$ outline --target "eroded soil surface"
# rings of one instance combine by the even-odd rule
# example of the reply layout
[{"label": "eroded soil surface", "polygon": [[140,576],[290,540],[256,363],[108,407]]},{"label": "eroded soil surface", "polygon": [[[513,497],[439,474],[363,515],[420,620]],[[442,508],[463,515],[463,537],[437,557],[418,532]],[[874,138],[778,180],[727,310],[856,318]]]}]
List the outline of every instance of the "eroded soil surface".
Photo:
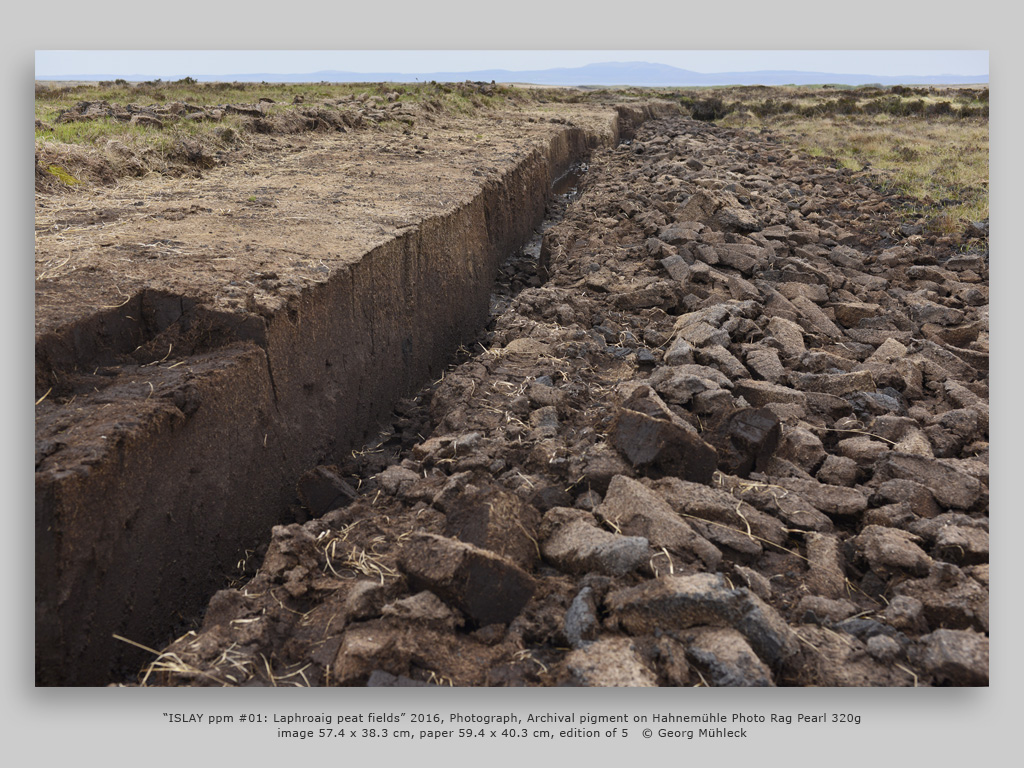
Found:
[{"label": "eroded soil surface", "polygon": [[[385,110],[359,109],[357,128],[304,126],[270,125],[239,140],[237,151],[214,154],[200,147],[191,164],[160,177],[120,178],[115,187],[98,183],[67,189],[42,171],[50,159],[37,157],[37,177],[42,173],[45,190],[36,196],[36,334],[46,333],[104,308],[116,308],[141,289],[188,295],[214,310],[271,313],[334,271],[427,218],[451,210],[476,196],[485,184],[496,181],[513,164],[568,125],[607,134],[616,115],[613,109],[561,105],[557,114],[534,109],[500,113],[498,117],[462,117],[397,102]],[[381,121],[397,127],[374,129]],[[94,181],[114,181],[101,174]]]},{"label": "eroded soil surface", "polygon": [[[295,524],[275,527],[271,541],[249,556],[239,582],[213,595],[200,627],[169,645],[139,680],[147,685],[826,686],[988,685],[988,257],[986,240],[934,236],[900,225],[899,204],[852,175],[801,157],[765,135],[742,134],[680,117],[647,122],[632,142],[593,154],[579,197],[545,233],[536,258],[523,254],[508,264],[485,335],[438,382],[395,408],[379,439],[338,465],[311,468],[296,487]],[[235,269],[258,270],[262,228],[286,228],[289,214],[335,221],[336,201],[386,188],[320,189],[308,185],[314,166],[293,167],[282,144],[277,169],[253,178],[252,189],[218,193],[215,173],[196,188],[226,227],[247,221],[253,263],[230,262],[214,279],[229,283]],[[167,218],[165,234],[139,244],[173,265],[191,215],[171,194],[167,201],[145,201],[144,208]],[[272,279],[315,278],[317,263],[300,242],[294,264]],[[384,151],[365,139],[347,159],[354,175],[370,173],[357,159]],[[416,152],[417,137],[390,140],[394,151]],[[128,228],[135,200],[111,217]],[[207,247],[226,249],[222,232],[213,231]]]}]

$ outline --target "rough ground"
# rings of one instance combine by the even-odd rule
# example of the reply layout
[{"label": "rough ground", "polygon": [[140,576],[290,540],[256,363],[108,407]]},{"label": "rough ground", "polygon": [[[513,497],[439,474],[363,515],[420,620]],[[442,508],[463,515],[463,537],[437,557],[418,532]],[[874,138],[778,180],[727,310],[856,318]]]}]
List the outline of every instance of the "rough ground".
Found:
[{"label": "rough ground", "polygon": [[486,335],[431,387],[399,405],[378,439],[340,465],[311,468],[296,487],[296,523],[277,527],[265,548],[249,554],[238,583],[213,595],[200,627],[170,644],[139,680],[147,685],[828,686],[988,685],[988,257],[986,240],[930,236],[900,223],[898,205],[850,174],[801,158],[767,136],[741,134],[682,117],[648,122],[631,143],[593,155],[578,198],[545,234],[536,259],[528,252],[508,264]]},{"label": "rough ground", "polygon": [[[396,400],[440,375],[460,342],[468,341],[485,324],[493,279],[506,255],[520,246],[543,216],[551,181],[596,142],[614,143],[621,115],[613,107],[484,111],[462,116],[396,100],[385,110],[352,103],[325,112],[341,122],[332,127],[258,124],[237,141],[246,147],[175,177],[154,172],[107,186],[94,182],[37,193],[36,434],[36,671],[40,685],[103,684],[144,663],[140,651],[113,638],[152,645],[165,642],[176,617],[194,615],[231,573],[243,548],[255,548],[275,524],[286,522],[296,480],[306,469],[370,440]],[[105,103],[82,102],[59,119],[85,118]],[[109,143],[81,150],[100,163],[116,153]],[[56,163],[38,165],[54,184]],[[363,121],[358,129],[344,130],[343,118]],[[84,178],[79,157],[71,175]],[[36,158],[50,151],[41,139]]]}]

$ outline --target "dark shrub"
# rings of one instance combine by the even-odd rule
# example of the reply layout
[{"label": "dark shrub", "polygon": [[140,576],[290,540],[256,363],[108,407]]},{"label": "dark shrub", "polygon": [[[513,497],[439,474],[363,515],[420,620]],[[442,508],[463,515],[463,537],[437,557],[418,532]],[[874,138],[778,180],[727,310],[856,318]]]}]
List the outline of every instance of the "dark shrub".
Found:
[{"label": "dark shrub", "polygon": [[697,101],[693,106],[692,111],[692,118],[703,121],[711,121],[719,119],[725,116],[729,111],[724,104],[721,98],[717,97],[712,97]]},{"label": "dark shrub", "polygon": [[953,110],[952,104],[948,101],[945,100],[934,103],[927,108],[927,113],[933,115],[947,115],[952,114]]},{"label": "dark shrub", "polygon": [[982,117],[988,118],[989,114],[989,108],[987,104],[975,106],[964,105],[959,108],[959,117],[963,118]]},{"label": "dark shrub", "polygon": [[906,103],[898,96],[886,96],[886,97],[875,99],[869,102],[863,107],[863,112],[871,114],[878,114],[882,113],[900,116],[907,114],[907,108]]},{"label": "dark shrub", "polygon": [[859,113],[860,109],[858,106],[857,99],[851,96],[842,96],[836,103],[835,111],[840,114],[850,115]]}]

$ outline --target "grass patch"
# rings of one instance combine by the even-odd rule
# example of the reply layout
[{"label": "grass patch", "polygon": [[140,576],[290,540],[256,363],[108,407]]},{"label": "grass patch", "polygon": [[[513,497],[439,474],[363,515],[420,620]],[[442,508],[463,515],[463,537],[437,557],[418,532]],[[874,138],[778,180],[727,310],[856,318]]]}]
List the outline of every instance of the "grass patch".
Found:
[{"label": "grass patch", "polygon": [[[530,90],[485,83],[383,83],[337,84],[199,83],[190,78],[174,82],[129,83],[122,81],[76,85],[37,83],[35,110],[36,159],[42,164],[69,157],[79,165],[70,170],[86,170],[81,150],[93,154],[91,166],[109,170],[101,174],[85,172],[82,178],[89,181],[150,172],[182,174],[213,166],[216,153],[231,150],[252,151],[256,134],[310,130],[364,128],[406,133],[416,124],[415,114],[471,115],[491,109],[513,110],[526,103],[536,103],[542,97]],[[554,99],[555,90],[545,94]]]},{"label": "grass patch", "polygon": [[92,120],[60,123],[35,129],[35,137],[37,141],[48,141],[61,144],[96,145],[112,138],[150,142],[155,142],[163,133],[161,129],[143,125],[134,125],[116,120],[112,118],[105,117]]},{"label": "grass patch", "polygon": [[[503,108],[538,98],[529,90],[490,84],[429,82],[413,84],[389,83],[302,83],[294,84],[272,83],[210,83],[154,81],[134,84],[116,81],[110,83],[99,83],[68,86],[40,82],[36,84],[35,119],[51,123],[62,113],[84,101],[126,105],[164,105],[175,102],[194,105],[253,104],[263,100],[270,105],[268,112],[273,113],[328,101],[345,100],[368,106],[399,100],[409,103],[431,103],[435,111],[456,114],[471,114],[481,109]],[[550,89],[547,94],[550,99],[557,89]]]}]

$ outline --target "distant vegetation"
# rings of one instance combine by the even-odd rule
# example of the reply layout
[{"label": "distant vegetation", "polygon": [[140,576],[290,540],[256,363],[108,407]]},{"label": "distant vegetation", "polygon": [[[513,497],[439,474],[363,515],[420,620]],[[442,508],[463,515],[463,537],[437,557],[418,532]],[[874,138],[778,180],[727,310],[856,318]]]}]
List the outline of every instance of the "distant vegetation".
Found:
[{"label": "distant vegetation", "polygon": [[903,86],[739,86],[723,88],[529,88],[489,83],[348,84],[204,83],[188,79],[131,83],[122,80],[80,85],[37,83],[35,116],[37,187],[58,180],[64,189],[80,179],[108,183],[126,175],[193,173],[255,151],[260,134],[355,130],[408,131],[419,119],[486,113],[493,110],[557,111],[559,103],[609,103],[656,98],[677,102],[695,118],[741,129],[769,131],[806,154],[822,157],[852,172],[862,173],[876,186],[907,197],[906,218],[926,220],[933,229],[953,231],[964,221],[988,217],[988,87],[915,88]]},{"label": "distant vegetation", "polygon": [[[69,186],[69,179],[111,184],[118,178],[156,173],[173,175],[192,174],[230,159],[240,159],[256,151],[259,135],[360,129],[390,131],[410,129],[420,115],[468,115],[482,110],[509,109],[543,98],[541,94],[511,87],[469,83],[359,84],[198,83],[192,77],[172,82],[154,81],[131,83],[123,80],[73,85],[40,82],[36,84],[35,121],[37,188],[53,188],[54,178]],[[49,169],[54,166],[63,169],[60,175]]]}]

